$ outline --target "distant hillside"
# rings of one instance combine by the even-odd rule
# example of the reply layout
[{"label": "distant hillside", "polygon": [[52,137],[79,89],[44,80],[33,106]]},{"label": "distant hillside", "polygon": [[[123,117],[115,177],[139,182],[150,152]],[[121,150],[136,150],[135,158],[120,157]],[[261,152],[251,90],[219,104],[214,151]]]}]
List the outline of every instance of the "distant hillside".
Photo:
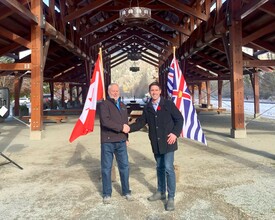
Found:
[{"label": "distant hillside", "polygon": [[[151,82],[155,81],[158,76],[158,69],[151,65],[143,61],[140,60],[136,62],[131,61],[127,61],[115,67],[111,70],[111,82],[115,82],[119,84],[121,88],[121,96],[128,97],[130,97],[143,98],[144,96],[148,91],[148,86]],[[130,71],[130,67],[135,66],[140,67],[140,71],[136,72],[135,72]]]}]

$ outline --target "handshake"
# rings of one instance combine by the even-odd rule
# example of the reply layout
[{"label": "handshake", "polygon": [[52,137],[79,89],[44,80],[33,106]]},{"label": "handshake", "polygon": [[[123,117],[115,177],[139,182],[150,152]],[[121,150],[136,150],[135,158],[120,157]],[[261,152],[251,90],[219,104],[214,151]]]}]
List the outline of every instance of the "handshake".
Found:
[{"label": "handshake", "polygon": [[127,134],[128,133],[130,132],[130,127],[126,124],[123,125],[123,130],[122,131]]}]

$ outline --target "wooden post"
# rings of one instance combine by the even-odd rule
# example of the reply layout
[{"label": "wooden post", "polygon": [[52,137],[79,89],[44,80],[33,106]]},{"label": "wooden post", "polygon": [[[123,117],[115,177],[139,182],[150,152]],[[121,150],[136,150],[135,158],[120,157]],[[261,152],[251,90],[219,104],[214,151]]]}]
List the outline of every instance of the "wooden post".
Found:
[{"label": "wooden post", "polygon": [[206,81],[206,85],[207,95],[207,107],[208,109],[211,105],[211,100],[210,97],[211,99],[210,93],[211,95],[211,90],[210,81]]},{"label": "wooden post", "polygon": [[31,0],[31,11],[37,18],[39,24],[31,24],[31,52],[32,50],[31,57],[31,120],[30,139],[35,140],[41,140],[42,136],[43,120],[42,121],[43,109],[43,70],[42,72],[43,66],[43,31],[42,29],[43,15],[42,11],[43,7],[43,0]]},{"label": "wooden post", "polygon": [[252,80],[253,89],[254,99],[254,118],[258,118],[260,114],[260,110],[259,97],[259,73],[257,72],[256,71],[253,75],[251,80]]},{"label": "wooden post", "polygon": [[195,89],[194,85],[191,86],[192,92],[191,96],[192,98],[192,104],[196,103],[195,102]]},{"label": "wooden post", "polygon": [[223,81],[222,80],[218,80],[218,108],[222,108],[222,89]]},{"label": "wooden post", "polygon": [[235,138],[242,138],[246,137],[246,133],[244,121],[244,93],[243,70],[243,66],[242,43],[242,24],[241,19],[239,15],[239,10],[241,7],[241,1],[237,0],[229,1],[229,19],[230,19],[229,23],[230,25],[229,30],[230,52],[231,81],[231,105],[232,121],[231,136]]},{"label": "wooden post", "polygon": [[20,90],[22,85],[23,79],[23,77],[20,77],[18,73],[15,73],[14,86],[14,114],[15,116],[19,116],[19,106]]},{"label": "wooden post", "polygon": [[61,105],[64,109],[65,107],[65,83],[62,83],[61,86]]},{"label": "wooden post", "polygon": [[50,94],[50,108],[53,109],[54,107],[54,83],[53,82],[49,82]]},{"label": "wooden post", "polygon": [[199,83],[198,88],[198,94],[199,98],[198,96],[199,100],[199,105],[203,104],[202,103],[202,83]]}]

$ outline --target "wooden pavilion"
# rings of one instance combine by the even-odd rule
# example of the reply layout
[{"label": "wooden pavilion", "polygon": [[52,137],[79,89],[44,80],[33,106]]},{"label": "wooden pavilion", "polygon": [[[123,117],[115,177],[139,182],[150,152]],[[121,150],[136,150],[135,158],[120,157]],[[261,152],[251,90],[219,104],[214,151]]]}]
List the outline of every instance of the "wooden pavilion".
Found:
[{"label": "wooden pavilion", "polygon": [[[166,84],[168,69],[173,57],[173,46],[177,47],[176,56],[179,61],[187,82],[190,87],[198,86],[201,97],[201,84],[205,82],[209,90],[209,81],[214,80],[218,81],[218,93],[219,107],[221,107],[222,87],[223,80],[230,80],[231,84],[232,116],[231,136],[237,138],[246,136],[244,116],[244,89],[243,76],[249,73],[254,91],[255,115],[259,113],[259,72],[274,72],[275,60],[259,60],[258,55],[269,52],[275,53],[275,0],[269,0],[135,0],[49,0],[47,5],[41,0],[0,0],[0,56],[9,56],[15,59],[14,63],[0,64],[0,76],[14,75],[15,103],[15,113],[18,114],[20,91],[23,77],[31,77],[31,118],[30,139],[40,139],[43,126],[43,81],[50,84],[52,101],[54,82],[69,83],[70,88],[77,88],[78,96],[85,96],[95,61],[100,47],[103,51],[104,76],[106,86],[111,82],[112,68],[128,60],[131,54],[142,55],[138,58],[152,65],[159,69],[159,78],[163,91],[166,91]],[[145,21],[139,18],[125,21],[120,16],[121,9],[133,7],[143,7],[151,10],[151,18]],[[31,49],[31,54],[19,60],[19,51]],[[244,53],[241,47],[247,47],[251,49],[251,54]],[[207,98],[210,104],[210,94]]]}]

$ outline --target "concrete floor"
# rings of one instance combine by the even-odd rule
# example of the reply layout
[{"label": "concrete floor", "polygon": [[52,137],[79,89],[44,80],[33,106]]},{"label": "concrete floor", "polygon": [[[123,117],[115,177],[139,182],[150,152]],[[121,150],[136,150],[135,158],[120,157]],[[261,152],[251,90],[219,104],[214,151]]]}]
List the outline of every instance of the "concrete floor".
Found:
[{"label": "concrete floor", "polygon": [[59,124],[53,123],[45,123],[44,138],[40,141],[29,141],[29,128],[14,120],[8,120],[0,125],[0,151],[24,168],[22,171],[11,163],[5,164],[7,160],[0,156],[0,180],[0,219],[126,219],[195,219],[202,220],[245,219],[275,219],[275,121],[264,119],[251,120],[251,118],[247,118],[247,139],[234,139],[230,137],[231,120],[229,114],[201,113],[199,117],[208,142],[208,148],[197,142],[186,139],[179,139],[179,149],[175,155],[175,164],[179,166],[179,171],[176,196],[175,200],[176,210],[172,212],[165,211],[163,201],[151,202],[147,201],[147,197],[155,190],[156,182],[155,163],[146,132],[142,131],[130,134],[129,158],[131,167],[130,174],[130,184],[135,201],[127,202],[121,195],[119,176],[113,185],[112,205],[103,205],[101,195],[99,128],[99,121],[97,119],[94,132],[80,138],[71,144],[67,141],[78,117],[69,117],[67,122]]}]

